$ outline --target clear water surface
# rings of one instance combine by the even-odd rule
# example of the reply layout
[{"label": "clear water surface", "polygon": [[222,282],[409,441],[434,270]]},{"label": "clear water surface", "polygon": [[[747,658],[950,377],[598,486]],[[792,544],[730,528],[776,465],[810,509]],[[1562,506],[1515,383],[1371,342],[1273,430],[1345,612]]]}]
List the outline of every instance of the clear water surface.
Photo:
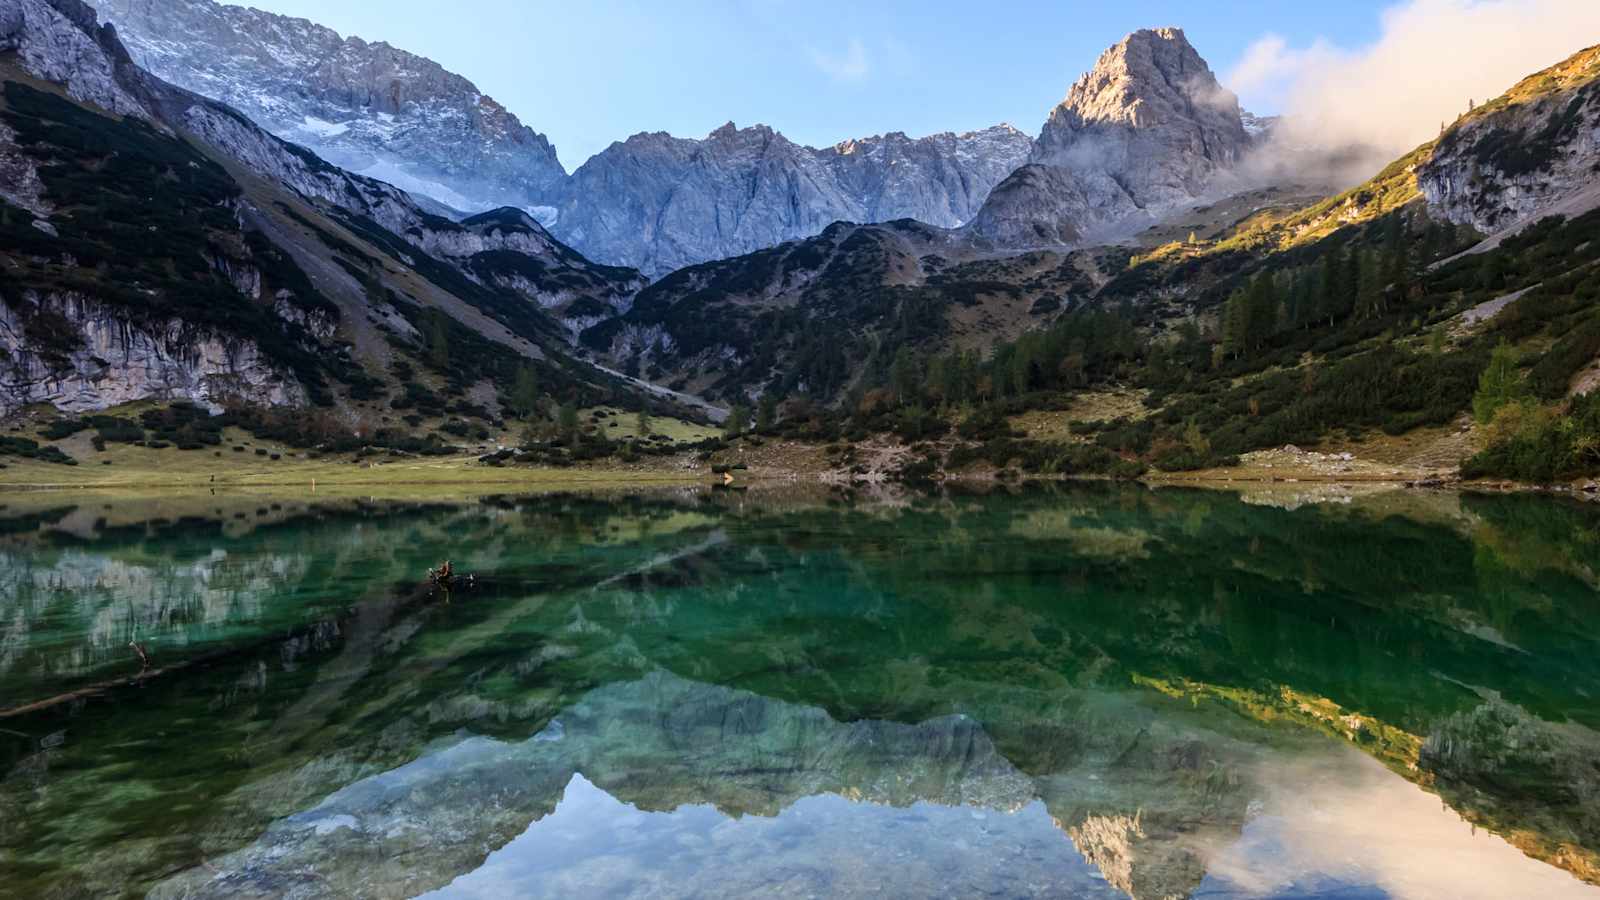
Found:
[{"label": "clear water surface", "polygon": [[[652,495],[495,497],[431,503],[198,497],[150,503],[38,494],[0,499],[0,896],[313,897],[1036,897],[1566,898],[1600,896],[1600,506],[1545,498],[1405,492],[1312,496],[1075,486],[869,499],[839,493],[688,491]],[[431,590],[425,571],[447,557],[476,584]]]}]

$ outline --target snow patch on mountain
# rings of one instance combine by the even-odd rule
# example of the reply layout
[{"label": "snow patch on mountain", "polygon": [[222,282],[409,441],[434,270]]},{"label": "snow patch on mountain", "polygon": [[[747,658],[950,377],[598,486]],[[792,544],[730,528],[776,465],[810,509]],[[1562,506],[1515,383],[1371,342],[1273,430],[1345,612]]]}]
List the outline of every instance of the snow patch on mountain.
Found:
[{"label": "snow patch on mountain", "polygon": [[548,139],[533,131],[467,80],[429,60],[382,43],[344,37],[313,22],[205,0],[94,0],[103,18],[113,23],[134,61],[164,80],[235,107],[273,134],[308,147],[324,158],[352,171],[386,173],[380,177],[469,213],[505,206],[551,205],[566,176]]}]

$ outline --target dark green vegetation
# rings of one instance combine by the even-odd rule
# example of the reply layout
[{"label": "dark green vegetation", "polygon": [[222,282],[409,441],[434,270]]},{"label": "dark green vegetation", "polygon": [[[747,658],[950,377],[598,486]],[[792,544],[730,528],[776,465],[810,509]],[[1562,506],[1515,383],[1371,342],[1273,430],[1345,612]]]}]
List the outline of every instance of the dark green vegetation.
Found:
[{"label": "dark green vegetation", "polygon": [[36,459],[64,465],[78,465],[78,461],[67,455],[57,447],[50,445],[41,446],[37,441],[13,436],[0,436],[0,456],[13,456],[30,459]]},{"label": "dark green vegetation", "polygon": [[[939,346],[951,337],[953,311],[981,306],[981,298],[992,297],[1015,303],[1024,319],[1034,307],[1041,317],[1061,305],[1064,296],[1085,296],[1091,285],[1071,259],[1051,254],[1028,254],[1015,259],[953,265],[933,251],[939,230],[908,219],[879,225],[832,224],[818,236],[731,259],[691,266],[668,275],[639,293],[629,314],[597,324],[582,334],[583,343],[596,350],[613,352],[641,375],[681,386],[696,385],[706,397],[734,402],[746,392],[764,387],[770,393],[828,403],[852,388],[885,380],[899,348]],[[618,343],[628,330],[669,336],[629,348]],[[908,271],[927,274],[920,283],[904,283]]]},{"label": "dark green vegetation", "polygon": [[1513,370],[1502,378],[1499,368],[1492,365],[1486,372],[1474,404],[1484,410],[1488,428],[1488,446],[1462,465],[1465,478],[1508,478],[1526,482],[1547,483],[1600,473],[1600,393],[1580,394],[1561,404],[1543,405],[1527,397],[1522,375]]},{"label": "dark green vegetation", "polygon": [[38,162],[46,200],[58,209],[51,221],[58,237],[37,229],[32,213],[0,202],[0,250],[8,264],[0,268],[0,296],[24,321],[30,345],[48,359],[76,351],[75,329],[65,325],[58,305],[44,300],[51,295],[72,294],[89,298],[129,321],[165,329],[172,322],[185,330],[178,338],[190,342],[215,337],[251,339],[275,362],[296,375],[316,400],[327,401],[325,375],[344,371],[349,365],[339,354],[318,354],[302,328],[279,317],[269,304],[245,297],[228,281],[226,268],[259,269],[267,298],[282,288],[301,309],[337,319],[337,309],[314,289],[296,263],[257,234],[240,229],[234,207],[241,192],[227,172],[186,143],[133,118],[116,120],[89,111],[60,96],[14,81],[5,81],[3,119],[16,133],[19,147]]},{"label": "dark green vegetation", "polygon": [[1575,393],[1582,371],[1600,356],[1600,303],[1592,267],[1600,255],[1592,240],[1600,231],[1599,210],[1567,223],[1548,219],[1506,244],[1511,245],[1511,261],[1485,263],[1485,275],[1528,290],[1491,321],[1485,339],[1501,342],[1479,379],[1472,409],[1480,424],[1487,427],[1487,448],[1463,466],[1468,477],[1499,477],[1535,482],[1548,482],[1600,474],[1600,407],[1592,393]]},{"label": "dark green vegetation", "polygon": [[[914,341],[902,342],[881,375],[868,377],[847,392],[839,409],[800,403],[803,431],[830,420],[822,439],[891,430],[909,441],[957,437],[981,441],[983,449],[962,448],[954,462],[983,459],[1036,472],[1137,471],[1141,463],[1169,470],[1219,466],[1250,450],[1360,436],[1371,429],[1397,436],[1420,426],[1446,426],[1469,408],[1496,343],[1529,346],[1515,377],[1529,399],[1553,404],[1539,420],[1569,431],[1582,417],[1562,414],[1570,381],[1600,354],[1600,315],[1590,268],[1600,257],[1600,212],[1542,221],[1491,250],[1438,263],[1472,242],[1470,237],[1431,221],[1418,203],[1298,247],[1254,256],[1231,251],[1143,261],[1107,285],[1092,303],[1072,303],[1049,325],[992,350],[922,354]],[[1076,424],[1073,431],[1103,453],[1074,444],[1041,445],[1010,434],[1000,418],[1029,410],[1063,409],[1078,392],[1124,387],[1147,389],[1146,417]],[[1477,474],[1542,480],[1600,471],[1581,433],[1549,465],[1509,467],[1488,454],[1472,469]],[[1467,327],[1459,316],[1474,306],[1523,291],[1483,324]],[[1182,304],[1141,299],[1181,288],[1187,290]]]},{"label": "dark green vegetation", "polygon": [[[1457,814],[1588,880],[1599,879],[1600,827],[1591,778],[1600,676],[1593,573],[1600,511],[1539,498],[1398,495],[1287,511],[1208,492],[1038,485],[1016,496],[930,496],[889,507],[717,495],[653,499],[497,498],[463,506],[354,504],[324,508],[220,497],[196,514],[144,521],[115,506],[92,528],[72,508],[0,514],[0,559],[33,572],[8,597],[6,707],[107,681],[94,697],[0,720],[0,894],[137,892],[186,870],[205,880],[243,865],[223,855],[262,840],[290,853],[282,868],[266,853],[249,876],[257,891],[282,892],[312,860],[321,880],[412,878],[403,894],[442,884],[549,812],[572,770],[522,763],[509,780],[429,754],[470,734],[515,746],[544,731],[565,737],[525,745],[553,753],[604,734],[613,751],[573,765],[618,798],[649,810],[712,802],[726,815],[772,814],[822,785],[898,806],[961,794],[962,761],[994,751],[1066,830],[1092,817],[1141,814],[1149,840],[1134,843],[1130,862],[1138,896],[1188,895],[1206,866],[1154,863],[1236,840],[1267,758],[1316,756],[1344,742],[1444,798]],[[451,787],[378,792],[412,819],[412,829],[311,832],[305,819],[281,829],[302,843],[273,845],[269,823],[310,809],[340,788],[427,756]],[[816,745],[836,723],[942,723],[958,713],[982,737],[928,738],[921,751],[864,740]],[[446,557],[480,583],[446,598],[425,588],[423,572]],[[718,756],[752,730],[771,738],[749,759]],[[129,687],[139,666],[132,640],[166,673]],[[331,811],[380,816],[353,792]],[[803,729],[773,703],[820,711]],[[618,710],[602,700],[617,690],[641,702]],[[856,765],[849,747],[891,747]],[[904,793],[878,796],[873,785],[905,785]]]}]

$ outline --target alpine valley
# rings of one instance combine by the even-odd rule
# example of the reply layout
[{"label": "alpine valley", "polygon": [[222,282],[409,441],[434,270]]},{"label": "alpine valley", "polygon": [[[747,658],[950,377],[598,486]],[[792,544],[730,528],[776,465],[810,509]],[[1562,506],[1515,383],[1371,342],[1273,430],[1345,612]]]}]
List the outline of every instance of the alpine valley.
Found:
[{"label": "alpine valley", "polygon": [[26,422],[4,451],[26,461],[82,462],[63,438],[85,434],[202,448],[222,439],[213,418],[311,450],[451,455],[497,445],[490,462],[556,463],[692,451],[706,458],[749,429],[816,447],[884,438],[892,449],[863,462],[834,454],[821,467],[858,476],[1189,471],[1252,463],[1269,450],[1312,466],[1299,445],[1368,452],[1390,477],[1425,480],[1472,476],[1547,481],[1586,477],[1599,463],[1600,409],[1591,413],[1586,389],[1600,377],[1600,319],[1585,272],[1599,254],[1600,49],[1558,61],[1442,127],[1438,137],[1351,187],[1313,165],[1266,165],[1287,153],[1272,121],[1247,114],[1179,28],[1139,29],[1105,51],[1031,137],[1009,126],[915,138],[896,133],[809,149],[762,125],[719,128],[701,140],[642,133],[612,145],[568,175],[549,141],[465,79],[418,55],[299,20],[204,0],[6,0],[0,7],[4,102],[0,110],[0,412]]}]

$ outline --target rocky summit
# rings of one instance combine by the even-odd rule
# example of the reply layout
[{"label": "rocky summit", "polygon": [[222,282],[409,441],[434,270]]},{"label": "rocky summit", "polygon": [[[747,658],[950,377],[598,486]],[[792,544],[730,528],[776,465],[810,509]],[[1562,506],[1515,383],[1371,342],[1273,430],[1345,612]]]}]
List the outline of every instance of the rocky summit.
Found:
[{"label": "rocky summit", "polygon": [[567,176],[552,145],[466,79],[432,61],[386,44],[344,36],[312,22],[204,0],[94,0],[102,18],[113,23],[135,61],[164,80],[233,106],[275,135],[307,147],[343,168],[388,182],[464,213],[504,206],[538,209]]},{"label": "rocky summit", "polygon": [[1236,97],[1222,86],[1180,28],[1139,29],[1104,52],[1093,68],[1073,84],[1065,100],[1050,113],[1026,165],[1000,184],[971,223],[975,234],[1006,248],[1039,247],[1121,237],[1160,218],[1162,214],[1209,194],[1251,145]]}]

